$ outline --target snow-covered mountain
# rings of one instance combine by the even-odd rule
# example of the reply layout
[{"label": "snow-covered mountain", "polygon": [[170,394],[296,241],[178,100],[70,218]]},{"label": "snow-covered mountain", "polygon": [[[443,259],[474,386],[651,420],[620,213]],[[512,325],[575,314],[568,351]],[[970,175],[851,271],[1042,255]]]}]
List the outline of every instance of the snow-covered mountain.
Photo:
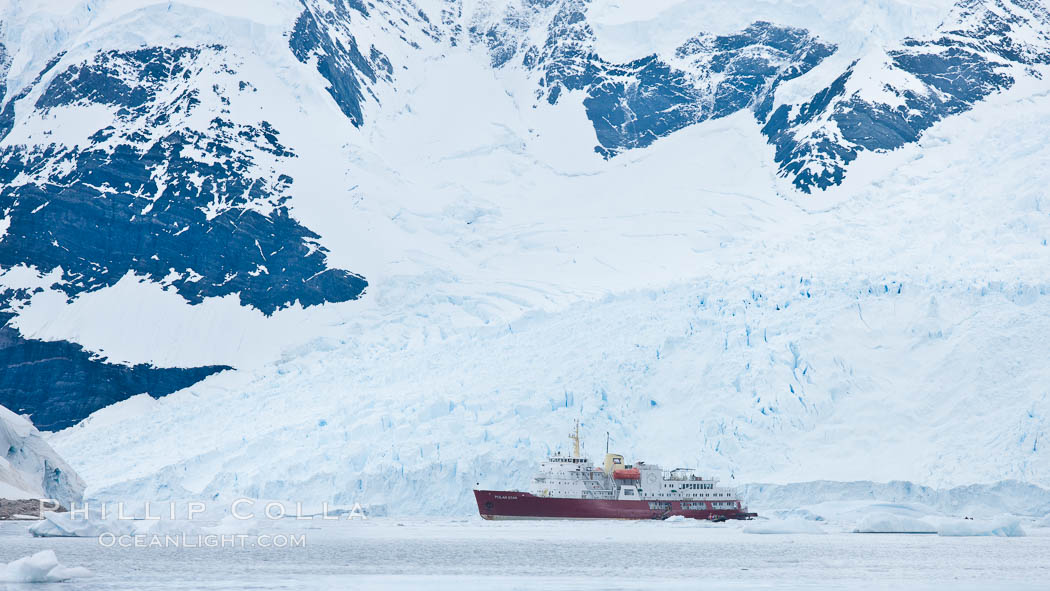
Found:
[{"label": "snow-covered mountain", "polygon": [[592,445],[609,431],[623,449],[654,461],[697,464],[737,480],[904,479],[940,487],[1009,478],[1050,486],[1050,458],[1042,448],[1050,406],[1043,334],[1048,321],[1050,110],[1050,11],[1038,0],[881,1],[783,0],[778,2],[511,0],[8,1],[0,10],[0,404],[31,415],[60,452],[87,478],[90,494],[152,497],[226,494],[387,503],[395,512],[465,510],[473,482],[521,486],[537,456],[560,444],[567,424],[579,416]]},{"label": "snow-covered mountain", "polygon": [[1033,66],[1050,64],[1050,12],[1039,0],[1009,1],[960,0],[937,30],[916,38],[908,37],[893,47],[873,49],[853,62],[836,80],[802,104],[782,104],[766,122],[763,131],[777,147],[776,159],[782,172],[799,189],[807,193],[841,183],[851,164],[862,151],[888,151],[919,140],[920,135],[939,120],[967,111],[990,94],[1011,87],[1019,77],[1042,76]]}]

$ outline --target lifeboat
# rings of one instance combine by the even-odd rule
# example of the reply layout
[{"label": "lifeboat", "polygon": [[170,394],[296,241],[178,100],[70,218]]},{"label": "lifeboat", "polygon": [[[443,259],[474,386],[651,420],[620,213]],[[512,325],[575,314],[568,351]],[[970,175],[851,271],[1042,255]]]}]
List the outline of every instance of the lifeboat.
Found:
[{"label": "lifeboat", "polygon": [[631,469],[621,469],[613,471],[613,476],[615,479],[630,480],[640,480],[640,470],[636,468]]}]

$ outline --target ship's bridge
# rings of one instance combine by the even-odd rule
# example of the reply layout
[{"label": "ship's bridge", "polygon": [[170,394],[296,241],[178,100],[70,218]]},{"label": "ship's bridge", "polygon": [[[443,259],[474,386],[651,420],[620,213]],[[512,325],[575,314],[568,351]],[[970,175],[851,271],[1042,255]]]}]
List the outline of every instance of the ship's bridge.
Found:
[{"label": "ship's bridge", "polygon": [[549,456],[547,461],[551,463],[568,464],[589,464],[590,460],[586,458],[568,457],[563,456],[559,455]]},{"label": "ship's bridge", "polygon": [[540,470],[533,479],[530,491],[533,495],[549,497],[586,498],[612,498],[613,494],[608,485],[609,481],[601,468],[596,468],[588,458],[581,457],[578,422],[575,431],[570,434],[570,439],[574,442],[572,455],[564,455],[558,451],[540,464]]},{"label": "ship's bridge", "polygon": [[580,457],[568,456],[558,453],[548,457],[546,461],[540,464],[540,472],[548,474],[563,474],[571,472],[589,472],[595,470],[594,466],[588,458]]}]

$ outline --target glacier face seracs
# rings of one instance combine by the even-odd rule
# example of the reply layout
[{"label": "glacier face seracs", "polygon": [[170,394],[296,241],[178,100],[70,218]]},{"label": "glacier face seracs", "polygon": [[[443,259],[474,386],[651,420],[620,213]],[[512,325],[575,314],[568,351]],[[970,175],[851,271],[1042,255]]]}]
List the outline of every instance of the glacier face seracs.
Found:
[{"label": "glacier face seracs", "polygon": [[86,485],[77,474],[50,446],[30,421],[0,405],[0,447],[3,451],[0,461],[0,499],[53,499],[68,508],[72,502],[80,502]]},{"label": "glacier face seracs", "polygon": [[[1040,334],[1050,327],[1046,289],[1038,296],[954,285],[937,290],[891,282],[877,285],[819,284],[805,278],[786,278],[747,289],[714,282],[630,293],[578,305],[556,314],[534,313],[508,323],[431,336],[414,346],[327,342],[250,380],[210,381],[160,401],[134,400],[110,407],[54,437],[58,450],[77,456],[95,495],[112,499],[249,497],[384,504],[397,514],[471,512],[472,486],[526,488],[539,457],[570,449],[564,426],[580,417],[588,455],[600,455],[609,431],[613,448],[635,460],[698,468],[731,484],[775,479],[908,480],[941,485],[1016,479],[1046,484],[1049,476],[1041,443],[1050,427],[1050,395],[1035,395],[1029,383],[1046,378],[1046,367],[1016,367],[1013,358],[1035,354]],[[991,328],[1030,323],[1030,335],[1001,335]],[[970,348],[988,356],[975,364],[959,359]],[[828,484],[826,494],[844,491]]]}]

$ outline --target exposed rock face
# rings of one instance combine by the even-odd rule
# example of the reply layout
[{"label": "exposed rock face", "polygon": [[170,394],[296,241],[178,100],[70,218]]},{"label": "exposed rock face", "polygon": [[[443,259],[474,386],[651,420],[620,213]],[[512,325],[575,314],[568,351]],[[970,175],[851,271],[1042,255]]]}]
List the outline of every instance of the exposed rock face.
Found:
[{"label": "exposed rock face", "polygon": [[[850,65],[833,83],[802,104],[782,104],[774,110],[774,94],[779,84],[805,74],[837,50],[806,31],[758,21],[736,35],[697,35],[676,49],[673,56],[650,55],[624,64],[610,63],[598,54],[587,15],[590,4],[584,0],[567,0],[563,2],[535,1],[511,7],[501,19],[483,18],[470,29],[472,41],[487,46],[494,68],[519,65],[538,71],[542,95],[553,104],[567,91],[584,91],[586,109],[600,143],[594,150],[606,157],[644,146],[686,127],[750,108],[775,150],[779,173],[805,194],[842,184],[850,165],[862,151],[889,151],[917,141],[925,130],[946,117],[962,113],[992,93],[1012,86],[1018,77],[1030,75],[1026,67],[1050,61],[1050,12],[1036,0],[961,0],[937,32],[929,38],[901,40],[898,46],[870,54]],[[546,43],[531,46],[529,31],[547,22]]]},{"label": "exposed rock face", "polygon": [[[163,396],[192,384],[212,374],[229,368],[225,366],[210,366],[195,368],[156,368],[146,365],[126,366],[101,362],[74,343],[40,341],[22,338],[16,329],[0,325],[0,365],[3,369],[3,378],[0,382],[0,405],[30,416],[39,428],[51,431],[71,426],[79,418],[86,417],[94,411],[139,393],[148,393],[155,397]],[[6,322],[8,314],[0,314],[0,322]]]},{"label": "exposed rock face", "polygon": [[[764,121],[772,107],[775,90],[780,83],[805,74],[836,50],[833,45],[822,42],[805,31],[758,21],[735,35],[698,34],[678,47],[672,56],[649,55],[626,63],[613,63],[600,56],[595,48],[594,33],[587,20],[588,2],[574,0],[559,3],[535,2],[512,13],[497,24],[476,24],[470,31],[473,40],[488,47],[495,68],[517,64],[538,72],[542,96],[553,105],[568,91],[583,91],[587,115],[594,127],[599,143],[594,150],[608,159],[630,149],[646,147],[658,139],[692,125],[750,108],[758,119]],[[542,45],[529,45],[527,33],[534,23],[545,22],[532,14],[551,14]]]},{"label": "exposed rock face", "polygon": [[0,499],[0,520],[22,519],[29,518],[42,518],[42,514],[48,511],[63,512],[67,512],[66,508],[46,500],[34,499],[22,499],[18,500]]},{"label": "exposed rock face", "polygon": [[370,16],[364,4],[356,0],[346,2],[318,0],[304,1],[304,10],[296,21],[289,39],[289,47],[297,59],[304,63],[315,63],[318,71],[328,83],[328,91],[343,113],[359,128],[364,122],[361,105],[370,89],[362,80],[374,85],[379,78],[391,80],[392,66],[388,58],[373,46],[367,51],[367,57],[359,47],[351,27],[357,18],[364,19]]},{"label": "exposed rock face", "polygon": [[862,151],[889,151],[918,140],[922,133],[938,121],[966,111],[992,93],[1013,86],[1017,77],[1028,75],[1027,66],[1050,63],[1050,12],[1039,2],[1027,0],[961,0],[936,35],[926,39],[904,39],[899,47],[854,62],[841,76],[803,105],[782,105],[769,118],[762,130],[777,147],[776,158],[781,174],[790,179],[797,188],[807,193],[842,183],[849,166]]},{"label": "exposed rock face", "polygon": [[[248,125],[220,113],[201,125],[200,112],[208,106],[228,104],[230,94],[257,92],[229,64],[223,46],[149,47],[132,51],[98,51],[90,61],[60,65],[62,54],[51,61],[34,82],[9,99],[0,116],[0,141],[10,131],[16,105],[42,121],[68,109],[102,108],[112,113],[112,121],[79,143],[0,147],[0,202],[6,230],[0,243],[0,269],[24,265],[46,273],[59,268],[62,277],[52,286],[70,297],[111,286],[129,273],[161,283],[195,305],[208,297],[237,294],[242,304],[269,314],[297,302],[304,306],[358,298],[368,283],[357,274],[327,267],[326,250],[317,241],[318,236],[292,218],[287,205],[294,179],[281,172],[279,162],[297,156],[280,143],[278,131],[264,119]],[[0,326],[0,363],[5,369],[0,385],[0,403],[30,415],[40,428],[60,429],[109,404],[143,392],[162,397],[228,367],[219,365],[191,368],[160,368],[112,364],[92,357],[75,344],[28,341],[15,328]],[[14,310],[34,294],[22,290],[0,290],[0,310]],[[3,313],[0,318],[5,324],[13,314]]]},{"label": "exposed rock face", "polygon": [[[298,300],[306,306],[328,301],[343,301],[360,296],[367,282],[350,272],[326,268],[325,250],[316,242],[317,236],[291,218],[286,205],[293,180],[275,167],[265,169],[256,162],[264,157],[278,161],[296,156],[280,143],[278,132],[264,119],[251,126],[214,116],[202,130],[190,124],[206,92],[209,101],[222,103],[229,93],[254,92],[225,62],[222,46],[209,46],[98,52],[92,61],[69,66],[53,77],[32,107],[41,119],[62,108],[98,105],[113,111],[114,122],[90,136],[87,146],[52,145],[28,150],[9,148],[0,156],[0,201],[18,205],[8,214],[9,226],[0,247],[0,265],[7,267],[30,262],[40,269],[62,268],[65,275],[57,287],[71,296],[114,284],[129,271],[173,287],[192,304],[207,297],[238,293],[242,303],[269,314]],[[201,88],[204,76],[224,81],[226,87]]]}]

